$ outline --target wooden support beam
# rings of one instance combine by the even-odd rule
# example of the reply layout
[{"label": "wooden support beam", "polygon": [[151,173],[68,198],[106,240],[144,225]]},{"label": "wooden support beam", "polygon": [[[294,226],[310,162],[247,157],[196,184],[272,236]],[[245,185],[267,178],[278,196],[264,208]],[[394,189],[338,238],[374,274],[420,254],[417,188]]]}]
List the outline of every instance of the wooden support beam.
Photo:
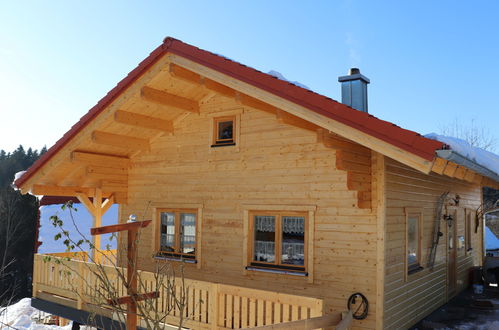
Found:
[{"label": "wooden support beam", "polygon": [[115,202],[115,199],[114,194],[107,199],[103,202],[102,207],[102,214],[105,214],[109,209]]},{"label": "wooden support beam", "polygon": [[172,63],[170,63],[169,66],[169,72],[172,77],[185,81],[189,83],[199,84],[203,84],[203,78],[199,75],[195,73]]},{"label": "wooden support beam", "polygon": [[36,184],[32,186],[31,193],[34,195],[60,196],[75,196],[80,193],[86,195],[92,195],[95,190],[94,188],[82,187],[67,187],[48,185],[40,185]]},{"label": "wooden support beam", "polygon": [[94,206],[92,202],[86,194],[78,193],[77,192],[76,196],[80,202],[84,205],[88,212],[93,216],[95,215],[96,211]]},{"label": "wooden support beam", "polygon": [[231,98],[235,97],[235,90],[209,79],[207,79],[193,72],[172,63],[171,63],[169,67],[169,71],[172,76],[173,77],[197,86],[222,95]]},{"label": "wooden support beam", "polygon": [[150,145],[148,140],[140,138],[132,137],[100,131],[94,131],[92,134],[92,141],[98,144],[113,146],[127,149],[140,150],[149,150]]},{"label": "wooden support beam", "polygon": [[156,130],[169,133],[173,132],[173,122],[171,121],[130,112],[123,111],[121,110],[117,110],[114,115],[114,120],[119,123],[127,125]]},{"label": "wooden support beam", "polygon": [[91,235],[98,235],[116,232],[131,230],[141,228],[148,226],[151,222],[151,220],[146,220],[144,221],[140,221],[130,222],[119,224],[105,226],[99,227],[91,228]]},{"label": "wooden support beam", "polygon": [[455,172],[454,176],[456,179],[463,180],[465,176],[467,170],[466,168],[462,166],[458,166]]},{"label": "wooden support beam", "polygon": [[290,125],[296,127],[308,130],[315,131],[320,127],[316,125],[306,121],[300,118],[290,114],[282,110],[278,109],[276,109],[276,117],[278,121],[278,122]]},{"label": "wooden support beam", "polygon": [[[102,211],[102,191],[100,188],[96,188],[95,193],[93,197],[93,205],[94,209],[93,218],[93,226],[96,227],[100,227],[101,225],[103,212]],[[97,258],[96,251],[99,251],[101,248],[101,237],[99,236],[93,236],[93,243],[94,247],[93,256],[96,261]]]},{"label": "wooden support beam", "polygon": [[128,173],[128,168],[126,167],[114,167],[100,166],[88,165],[86,168],[86,174],[97,174],[108,175],[106,174],[115,175],[119,175],[126,176]]},{"label": "wooden support beam", "polygon": [[438,174],[443,174],[443,172],[448,161],[442,158],[436,158],[436,159],[433,164],[432,169],[432,171]]},{"label": "wooden support beam", "polygon": [[448,162],[444,169],[443,174],[452,178],[454,175],[457,169],[458,165],[450,162]]},{"label": "wooden support beam", "polygon": [[475,178],[476,174],[477,175],[474,171],[468,170],[465,175],[464,180],[466,180],[468,182],[473,182]]},{"label": "wooden support beam", "polygon": [[197,101],[183,97],[160,90],[156,89],[146,86],[144,86],[141,91],[142,98],[147,101],[167,106],[169,106],[188,111],[192,112],[199,113],[199,105]]},{"label": "wooden support beam", "polygon": [[100,154],[78,151],[73,151],[70,157],[72,162],[79,163],[77,162],[93,165],[102,166],[116,168],[128,168],[130,164],[130,159],[127,157],[118,156],[106,154]]},{"label": "wooden support beam", "polygon": [[152,299],[159,298],[159,293],[160,292],[156,291],[155,292],[151,292],[143,294],[136,294],[132,296],[127,296],[114,299],[109,299],[108,298],[107,303],[111,305],[116,305],[129,304],[133,301],[137,302],[149,299]]}]

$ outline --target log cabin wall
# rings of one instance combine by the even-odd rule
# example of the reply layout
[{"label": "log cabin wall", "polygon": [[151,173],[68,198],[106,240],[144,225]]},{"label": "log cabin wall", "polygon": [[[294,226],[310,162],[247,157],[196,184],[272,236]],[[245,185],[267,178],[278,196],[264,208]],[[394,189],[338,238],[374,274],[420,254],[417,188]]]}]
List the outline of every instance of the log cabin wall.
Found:
[{"label": "log cabin wall", "polygon": [[[129,175],[128,204],[121,206],[121,223],[132,213],[156,221],[153,209],[188,203],[202,205],[201,256],[199,265],[184,263],[184,275],[190,278],[326,299],[326,311],[345,311],[348,297],[354,292],[363,292],[369,300],[369,315],[366,320],[354,322],[354,328],[375,328],[376,277],[367,274],[376,274],[376,217],[372,208],[359,208],[359,192],[365,198],[369,192],[349,188],[348,171],[336,169],[336,149],[321,142],[316,131],[296,127],[279,122],[274,114],[238,104],[236,100],[216,96],[201,104],[200,115],[192,114],[176,124],[174,135],[160,137],[152,143],[150,152],[134,159]],[[298,205],[313,206],[315,226],[313,248],[313,278],[245,270],[243,240],[244,235],[243,220],[244,207],[248,205]],[[237,147],[210,148],[211,120],[216,114],[225,115],[228,111],[240,111],[240,135]],[[142,233],[139,251],[139,269],[154,271],[154,225]],[[369,159],[371,150],[357,146],[368,154],[358,159]],[[369,169],[369,163],[362,169]]]},{"label": "log cabin wall", "polygon": [[[457,237],[466,237],[465,228],[465,213],[476,211],[481,201],[481,190],[478,185],[436,174],[425,175],[393,160],[386,160],[386,220],[387,224],[385,250],[386,255],[384,323],[386,329],[400,329],[407,328],[417,322],[423,317],[446,302],[453,295],[447,285],[448,277],[448,228],[445,222],[441,221],[441,230],[444,235],[440,239],[433,271],[427,268],[428,256],[432,242],[437,201],[442,193],[449,191],[449,198],[443,212],[457,218]],[[423,269],[408,276],[405,262],[406,254],[406,221],[405,208],[422,209],[423,220],[421,264]],[[467,251],[467,247],[457,248],[456,273],[456,293],[464,289],[469,283],[470,267],[481,264],[482,246],[482,226],[476,234],[474,213],[471,218],[472,224],[471,240],[472,250]],[[460,196],[459,205],[455,207],[455,194]]]}]

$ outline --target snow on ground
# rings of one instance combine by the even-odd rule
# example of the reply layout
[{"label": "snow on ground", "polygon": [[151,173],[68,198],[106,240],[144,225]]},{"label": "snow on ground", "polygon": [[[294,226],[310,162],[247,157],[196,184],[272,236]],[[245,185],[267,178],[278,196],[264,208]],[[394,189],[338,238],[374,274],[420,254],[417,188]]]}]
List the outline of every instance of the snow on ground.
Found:
[{"label": "snow on ground", "polygon": [[499,175],[499,155],[493,153],[480,148],[471,146],[468,142],[458,138],[441,135],[435,133],[425,134],[425,137],[442,142],[450,146],[450,149],[459,154],[485,167]]},{"label": "snow on ground", "polygon": [[0,329],[12,329],[12,328],[21,330],[28,329],[42,330],[49,329],[71,329],[71,325],[61,327],[53,325],[37,324],[34,320],[48,316],[49,314],[40,311],[32,307],[30,298],[22,298],[19,302],[4,308],[0,308]]},{"label": "snow on ground", "polygon": [[271,70],[267,73],[279,79],[290,83],[302,88],[309,90],[311,90],[309,87],[297,81],[291,81],[287,79],[279,72],[274,70]]}]

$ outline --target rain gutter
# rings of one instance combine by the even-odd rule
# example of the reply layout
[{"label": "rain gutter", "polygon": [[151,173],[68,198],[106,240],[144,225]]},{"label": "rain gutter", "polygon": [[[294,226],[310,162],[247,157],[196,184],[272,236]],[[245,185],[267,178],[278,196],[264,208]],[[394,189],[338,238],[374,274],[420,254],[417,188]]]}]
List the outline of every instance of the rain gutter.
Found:
[{"label": "rain gutter", "polygon": [[437,150],[436,152],[437,156],[444,159],[465,167],[472,170],[477,173],[487,177],[495,181],[495,182],[499,182],[499,175],[496,173],[485,167],[466,157],[465,157],[458,153],[452,150]]}]

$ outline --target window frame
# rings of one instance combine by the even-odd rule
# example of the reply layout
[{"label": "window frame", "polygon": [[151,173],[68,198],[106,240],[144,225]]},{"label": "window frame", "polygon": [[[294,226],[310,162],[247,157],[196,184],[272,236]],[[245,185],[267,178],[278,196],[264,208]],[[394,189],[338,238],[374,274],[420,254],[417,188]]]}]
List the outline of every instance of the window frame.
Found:
[{"label": "window frame", "polygon": [[[316,206],[310,205],[243,205],[244,230],[243,243],[244,254],[243,263],[243,274],[247,275],[249,271],[257,271],[288,275],[296,275],[308,277],[308,283],[313,283],[314,267],[314,227]],[[276,263],[269,263],[254,261],[254,215],[275,215],[279,213],[281,218],[284,216],[302,216],[305,218],[304,249],[304,266],[277,264],[281,257],[281,243],[276,242],[275,246],[276,256]],[[280,240],[282,243],[282,229],[279,224],[279,231],[281,236]],[[277,230],[277,218],[276,221],[276,236],[278,235]]]},{"label": "window frame", "polygon": [[[223,152],[228,150],[231,152],[239,152],[240,139],[241,131],[241,116],[244,112],[244,108],[240,107],[236,107],[238,108],[233,108],[207,113],[206,116],[211,119],[211,127],[209,131],[209,141],[208,145],[209,149],[209,153],[216,152]],[[227,144],[216,144],[218,127],[217,123],[223,118],[233,118],[233,143]]]},{"label": "window frame", "polygon": [[[308,244],[307,236],[308,218],[306,212],[286,211],[250,211],[249,215],[250,217],[250,231],[253,235],[252,241],[250,242],[249,251],[251,258],[249,265],[253,267],[261,267],[273,269],[302,272],[306,272],[307,256],[307,242]],[[304,225],[305,232],[304,233],[304,262],[303,266],[286,264],[282,263],[282,247],[283,241],[282,218],[286,216],[303,217],[305,222]],[[271,216],[275,217],[275,226],[274,249],[275,263],[254,260],[255,250],[254,252],[255,244],[255,240],[254,236],[255,232],[254,223],[255,216]]]},{"label": "window frame", "polygon": [[[465,255],[469,255],[473,249],[473,230],[472,228],[473,224],[473,220],[474,220],[476,216],[475,211],[469,208],[466,208],[465,211]],[[475,217],[473,216],[475,213]]]},{"label": "window frame", "polygon": [[[236,136],[238,132],[238,128],[236,126],[236,115],[225,115],[227,116],[213,117],[213,136],[211,148],[212,147],[232,146],[236,145]],[[230,120],[232,123],[232,139],[219,139],[219,124],[223,122],[229,122]]]},{"label": "window frame", "polygon": [[[201,268],[201,262],[202,252],[201,248],[203,215],[203,204],[169,204],[156,207],[154,207],[154,216],[153,220],[154,225],[153,229],[154,233],[153,237],[155,242],[152,245],[152,252],[153,258],[161,260],[161,259],[191,263],[195,263],[198,269]],[[192,256],[192,254],[188,254],[173,252],[161,251],[161,213],[163,212],[178,213],[178,217],[180,220],[180,213],[188,213],[195,214],[196,218],[195,232],[196,234],[194,258],[184,256]],[[180,226],[180,222],[176,221],[175,225],[176,229]],[[180,239],[180,233],[177,229],[175,232],[177,238],[177,231]],[[175,244],[179,241],[176,237]],[[177,220],[177,213],[175,217]]]},{"label": "window frame", "polygon": [[[418,208],[405,208],[405,258],[405,270],[404,272],[406,281],[409,276],[420,271],[424,269],[422,266],[422,252],[423,224],[423,213],[422,209]],[[409,264],[409,218],[416,218],[417,228],[417,254],[416,258],[417,260],[415,263]]]}]

